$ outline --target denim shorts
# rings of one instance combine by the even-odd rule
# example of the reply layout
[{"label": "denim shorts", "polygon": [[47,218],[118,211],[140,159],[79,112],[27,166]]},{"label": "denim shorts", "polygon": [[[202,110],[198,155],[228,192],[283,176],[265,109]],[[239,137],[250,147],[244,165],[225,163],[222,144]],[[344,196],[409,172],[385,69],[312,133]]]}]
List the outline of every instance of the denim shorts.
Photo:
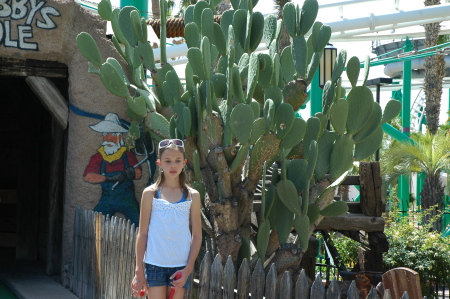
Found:
[{"label": "denim shorts", "polygon": [[[172,286],[170,277],[177,271],[181,270],[185,267],[161,267],[150,264],[145,264],[145,271],[147,283],[148,287],[165,286]],[[189,276],[183,288],[186,289],[190,289],[190,278]]]}]

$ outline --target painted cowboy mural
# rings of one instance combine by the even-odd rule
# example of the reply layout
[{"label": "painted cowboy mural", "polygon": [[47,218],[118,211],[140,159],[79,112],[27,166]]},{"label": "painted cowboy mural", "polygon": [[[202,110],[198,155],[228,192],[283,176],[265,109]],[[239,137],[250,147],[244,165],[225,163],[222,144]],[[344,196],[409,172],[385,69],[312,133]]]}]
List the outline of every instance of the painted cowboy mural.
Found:
[{"label": "painted cowboy mural", "polygon": [[142,170],[133,150],[129,150],[124,145],[124,134],[128,131],[120,123],[118,116],[113,113],[108,113],[103,121],[89,127],[99,133],[103,134],[103,142],[97,153],[92,156],[84,172],[84,180],[90,183],[97,184],[101,184],[102,188],[101,198],[94,210],[105,215],[113,215],[117,212],[121,213],[134,224],[138,225],[139,221],[139,205],[135,196],[135,190],[133,180],[141,178]]}]

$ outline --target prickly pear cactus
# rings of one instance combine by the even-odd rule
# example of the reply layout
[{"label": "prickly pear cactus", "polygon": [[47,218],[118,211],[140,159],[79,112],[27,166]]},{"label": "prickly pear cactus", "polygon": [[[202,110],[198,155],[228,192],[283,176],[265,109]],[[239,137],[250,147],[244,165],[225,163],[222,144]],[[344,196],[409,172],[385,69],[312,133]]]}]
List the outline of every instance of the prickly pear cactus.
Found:
[{"label": "prickly pear cactus", "polygon": [[[325,85],[323,95],[323,111],[305,121],[294,117],[295,113],[306,100],[308,88],[317,69],[321,55],[331,36],[331,28],[315,20],[318,9],[317,0],[306,0],[301,8],[289,2],[283,9],[285,23],[271,15],[264,18],[261,13],[252,11],[258,0],[231,0],[233,9],[224,13],[220,25],[214,22],[212,10],[218,1],[199,1],[185,11],[185,36],[188,47],[184,86],[165,56],[165,18],[166,2],[161,0],[161,64],[155,65],[152,49],[146,39],[148,27],[133,6],[112,10],[109,0],[102,0],[98,7],[100,15],[111,22],[114,33],[112,40],[123,61],[108,58],[104,63],[95,42],[88,33],[80,33],[77,38],[78,49],[89,61],[89,72],[99,75],[106,88],[112,93],[125,99],[128,106],[128,115],[132,121],[129,136],[133,140],[139,137],[139,126],[143,126],[158,141],[164,138],[184,138],[194,185],[201,193],[203,208],[203,226],[208,236],[205,242],[215,239],[218,251],[225,261],[229,254],[236,260],[250,255],[250,242],[256,241],[257,256],[263,260],[272,255],[280,273],[297,267],[308,244],[309,236],[324,216],[336,216],[348,211],[345,203],[333,202],[334,190],[345,177],[354,160],[364,159],[373,154],[381,145],[381,125],[399,113],[399,106],[392,104],[395,110],[384,114],[374,101],[370,90],[357,82],[360,69],[359,60],[354,57],[347,62],[345,49],[338,54],[331,80]],[[256,238],[251,227],[251,216],[255,189],[265,171],[274,162],[281,162],[281,173],[274,169],[271,184],[267,188],[264,175],[260,220]],[[278,54],[281,26],[285,26],[292,39],[292,44]],[[352,86],[345,99],[340,85],[342,73],[345,67]],[[270,54],[254,52],[263,40]],[[147,83],[147,75],[151,76],[153,89]],[[363,83],[367,80],[368,70],[366,66]]]}]

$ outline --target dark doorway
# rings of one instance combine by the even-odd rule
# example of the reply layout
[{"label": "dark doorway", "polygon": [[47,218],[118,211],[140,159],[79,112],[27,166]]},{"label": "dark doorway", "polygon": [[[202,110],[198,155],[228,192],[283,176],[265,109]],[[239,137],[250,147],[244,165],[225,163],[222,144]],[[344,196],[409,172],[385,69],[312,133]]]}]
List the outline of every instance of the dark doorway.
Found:
[{"label": "dark doorway", "polygon": [[[0,149],[0,220],[0,257],[5,258],[23,260],[38,260],[46,263],[46,272],[50,275],[61,273],[61,260],[63,209],[64,165],[66,150],[66,131],[61,128],[27,84],[25,79],[30,73],[25,71],[22,76],[0,74],[0,118],[1,122],[0,131],[2,138]],[[49,78],[67,100],[67,77]],[[35,75],[35,69],[31,67],[31,75]],[[0,69],[5,69],[0,60]]]}]

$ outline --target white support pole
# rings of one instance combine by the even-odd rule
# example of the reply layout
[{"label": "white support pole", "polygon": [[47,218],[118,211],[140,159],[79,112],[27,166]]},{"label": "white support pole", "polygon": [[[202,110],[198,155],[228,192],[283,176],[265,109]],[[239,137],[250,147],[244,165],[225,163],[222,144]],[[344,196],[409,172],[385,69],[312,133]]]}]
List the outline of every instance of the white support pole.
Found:
[{"label": "white support pole", "polygon": [[417,10],[407,11],[400,11],[395,13],[382,15],[372,15],[367,17],[352,19],[348,19],[340,21],[327,23],[331,28],[333,32],[345,32],[354,30],[370,28],[375,31],[377,31],[376,29],[382,26],[393,26],[393,24],[397,24],[417,22],[426,23],[430,20],[433,22],[450,20],[450,7],[449,3],[444,5],[440,5],[425,7]]}]

